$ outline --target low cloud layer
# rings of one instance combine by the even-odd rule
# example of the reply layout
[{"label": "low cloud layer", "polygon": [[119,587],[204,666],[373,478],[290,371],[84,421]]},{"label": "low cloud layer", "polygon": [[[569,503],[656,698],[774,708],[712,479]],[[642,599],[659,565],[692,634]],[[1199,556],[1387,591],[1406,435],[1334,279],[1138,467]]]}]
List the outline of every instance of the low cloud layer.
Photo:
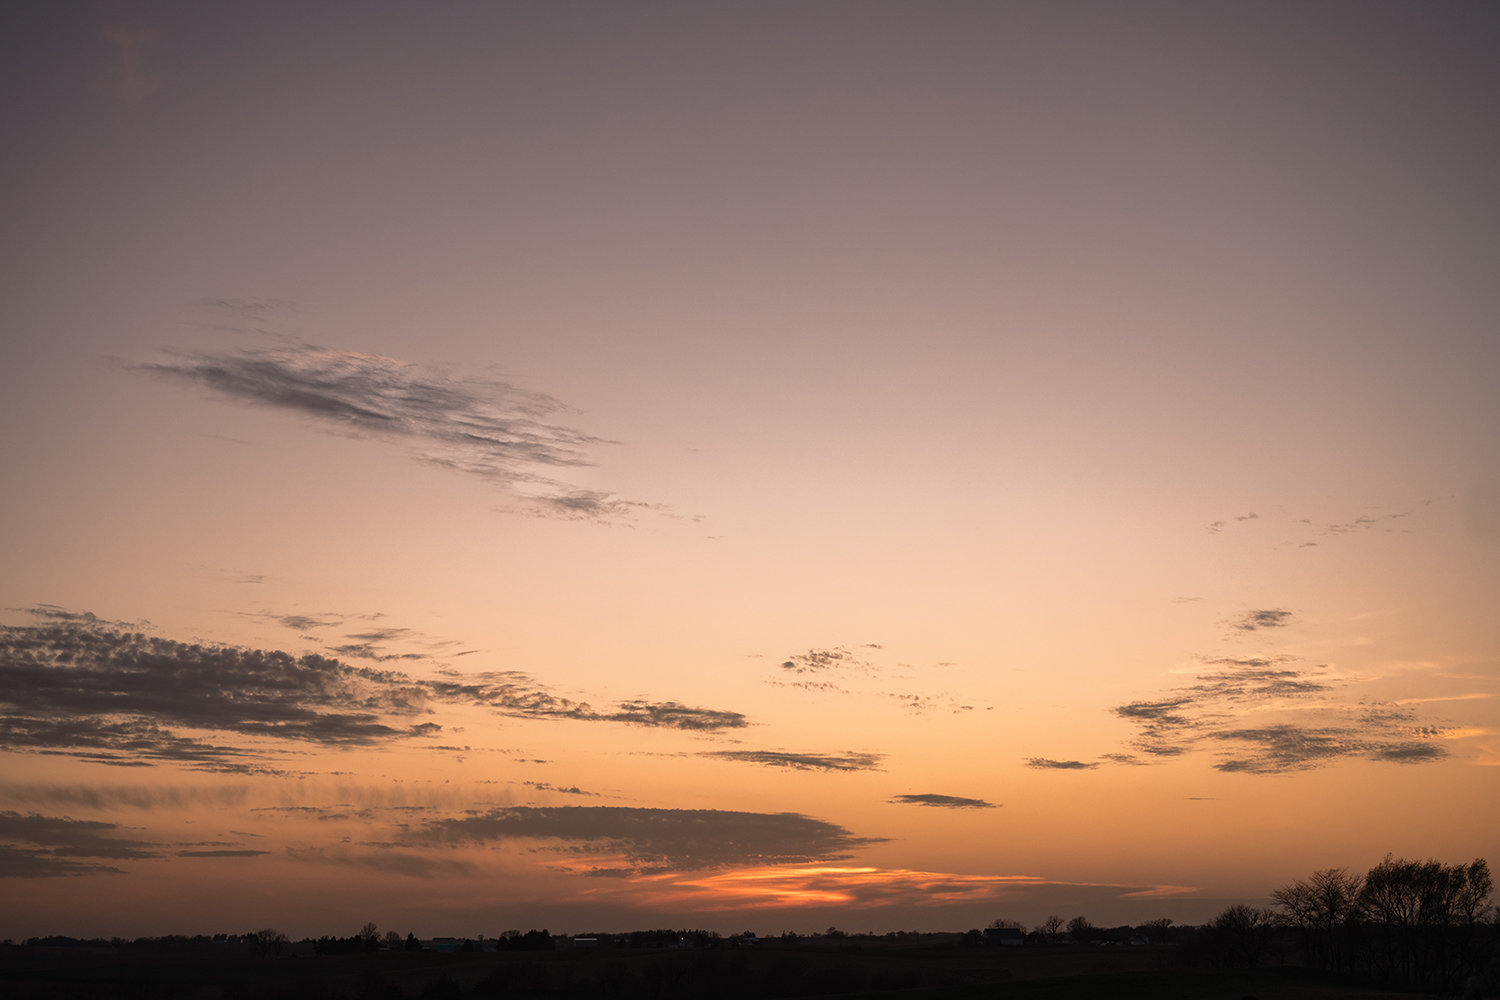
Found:
[{"label": "low cloud layer", "polygon": [[1118,763],[1132,764],[1206,751],[1220,758],[1214,766],[1220,771],[1265,774],[1303,770],[1349,758],[1405,763],[1426,763],[1444,759],[1449,753],[1439,741],[1443,731],[1420,722],[1414,710],[1398,705],[1347,705],[1335,700],[1336,682],[1322,670],[1297,667],[1288,657],[1225,657],[1202,661],[1208,669],[1193,684],[1172,690],[1159,697],[1116,706],[1112,713],[1138,727],[1130,746],[1139,755],[1108,755]]},{"label": "low cloud layer", "polygon": [[904,804],[953,809],[983,809],[998,808],[995,804],[979,799],[932,793],[896,795],[891,801],[897,804]]},{"label": "low cloud layer", "polygon": [[748,750],[704,751],[699,756],[723,760],[799,770],[815,770],[839,772],[867,770],[878,770],[885,754],[852,752],[822,754]]},{"label": "low cloud layer", "polygon": [[604,876],[643,875],[750,865],[790,864],[847,859],[855,848],[881,842],[879,838],[858,837],[842,827],[795,813],[760,813],[697,809],[663,809],[599,806],[497,808],[459,818],[431,821],[413,833],[412,841],[431,845],[478,844],[509,840],[550,840],[562,842],[569,853],[622,859],[584,873]]},{"label": "low cloud layer", "polygon": [[153,845],[113,836],[117,826],[111,823],[4,811],[0,813],[0,878],[34,878],[123,873],[119,868],[93,859],[121,860],[160,858]]},{"label": "low cloud layer", "polygon": [[193,385],[220,397],[291,411],[329,428],[411,444],[419,460],[492,481],[512,491],[535,512],[563,518],[617,519],[649,505],[620,499],[609,492],[579,489],[553,477],[561,470],[593,465],[592,451],[611,442],[566,426],[555,419],[565,407],[551,397],[496,379],[464,377],[378,355],[324,349],[301,342],[247,349],[234,353],[186,352],[129,366],[137,371]]},{"label": "low cloud layer", "polygon": [[[260,770],[266,741],[307,743],[326,748],[369,746],[438,734],[442,725],[425,719],[435,702],[482,705],[510,717],[604,722],[712,733],[748,725],[741,713],[636,699],[602,710],[555,695],[521,673],[483,674],[470,678],[424,680],[393,671],[351,666],[333,658],[178,641],[146,635],[122,623],[104,622],[90,615],[34,608],[39,624],[0,628],[0,749],[67,755],[113,766],[136,767],[168,762],[209,770],[240,772]],[[214,736],[184,736],[177,730],[189,730]]]}]

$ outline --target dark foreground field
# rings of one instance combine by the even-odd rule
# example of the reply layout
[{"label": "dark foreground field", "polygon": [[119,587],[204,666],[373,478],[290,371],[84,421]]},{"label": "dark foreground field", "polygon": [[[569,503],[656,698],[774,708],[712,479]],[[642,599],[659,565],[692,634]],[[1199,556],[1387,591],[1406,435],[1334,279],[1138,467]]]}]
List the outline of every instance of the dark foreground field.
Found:
[{"label": "dark foreground field", "polygon": [[113,955],[70,949],[8,949],[0,961],[0,996],[8,1000],[449,1000],[471,997],[532,997],[719,998],[753,1000],[839,995],[914,1000],[1072,1000],[1079,997],[1129,1000],[1372,1000],[1400,995],[1296,968],[1237,970],[1172,967],[1171,948],[862,948],[805,946],[688,950],[612,949],[509,954],[396,953],[254,960],[234,955],[207,957],[201,954]]}]

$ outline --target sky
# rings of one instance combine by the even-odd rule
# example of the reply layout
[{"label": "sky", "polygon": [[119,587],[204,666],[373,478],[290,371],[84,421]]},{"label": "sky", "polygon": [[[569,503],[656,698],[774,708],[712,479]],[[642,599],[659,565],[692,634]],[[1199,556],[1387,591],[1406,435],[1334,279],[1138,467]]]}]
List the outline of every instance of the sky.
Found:
[{"label": "sky", "polygon": [[1500,61],[1494,5],[1343,3],[294,4],[14,4],[0,17],[0,880],[0,937],[238,932],[348,935],[365,923],[420,936],[692,926],[729,932],[959,930],[996,919],[1197,922],[1323,867],[1361,870],[1394,855],[1500,861]]}]

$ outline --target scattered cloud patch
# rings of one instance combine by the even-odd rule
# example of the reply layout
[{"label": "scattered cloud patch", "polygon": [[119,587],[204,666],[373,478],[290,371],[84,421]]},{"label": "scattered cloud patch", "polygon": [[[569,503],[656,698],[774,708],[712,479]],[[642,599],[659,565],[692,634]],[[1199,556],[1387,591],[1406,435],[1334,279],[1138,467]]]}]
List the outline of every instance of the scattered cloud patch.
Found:
[{"label": "scattered cloud patch", "polygon": [[[791,655],[781,663],[781,670],[796,674],[820,673],[831,671],[850,671],[869,672],[872,668],[870,664],[845,647],[836,647],[829,649],[811,649],[805,652]],[[864,648],[880,649],[879,645],[867,644]]]},{"label": "scattered cloud patch", "polygon": [[[1220,771],[1259,774],[1283,773],[1317,767],[1343,759],[1356,758],[1403,763],[1427,763],[1445,758],[1449,751],[1438,741],[1447,734],[1442,728],[1421,724],[1413,711],[1400,705],[1349,705],[1338,702],[1335,683],[1324,668],[1298,668],[1290,657],[1221,657],[1202,660],[1206,668],[1194,684],[1176,688],[1162,697],[1114,706],[1113,714],[1137,726],[1130,748],[1148,759],[1163,759],[1205,750],[1220,757],[1215,766]],[[1105,755],[1118,763],[1140,763],[1132,754]],[[1245,725],[1252,718],[1259,724]]]},{"label": "scattered cloud patch", "polygon": [[531,787],[538,791],[552,792],[564,794],[593,797],[600,797],[600,793],[585,791],[575,785],[571,787],[555,786],[547,782],[523,781],[522,785]]},{"label": "scattered cloud patch", "polygon": [[765,682],[771,686],[793,688],[813,692],[847,694],[851,693],[848,689],[844,688],[833,682],[808,680],[796,681],[781,681],[772,679]]},{"label": "scattered cloud patch", "polygon": [[[1300,541],[1293,539],[1282,541],[1281,546],[1314,547],[1319,543],[1307,538],[1308,534],[1324,537],[1332,537],[1372,531],[1386,533],[1402,532],[1401,522],[1417,513],[1419,508],[1414,507],[1405,509],[1325,521],[1308,517],[1274,517],[1266,519],[1252,512],[1211,522],[1206,526],[1209,533],[1218,534],[1243,522],[1260,521],[1260,533],[1289,530],[1302,537]],[[1419,506],[1429,506],[1430,500]]]},{"label": "scattered cloud patch", "polygon": [[822,754],[748,750],[702,751],[699,756],[729,761],[800,770],[816,770],[834,772],[843,772],[867,770],[878,770],[885,754],[853,752]]},{"label": "scattered cloud patch", "polygon": [[[1219,520],[1210,523],[1207,527],[1208,533],[1219,533],[1229,524],[1229,520]],[[1246,514],[1233,517],[1232,521],[1241,522],[1258,519],[1258,515],[1252,511]]]},{"label": "scattered cloud patch", "polygon": [[931,793],[897,795],[890,801],[893,803],[952,809],[986,809],[997,808],[997,805],[981,799]]},{"label": "scattered cloud patch", "polygon": [[896,701],[899,705],[915,715],[922,715],[936,711],[952,714],[961,714],[972,711],[974,706],[960,703],[946,693],[940,693],[936,695],[928,695],[894,692],[887,692],[885,696]]},{"label": "scattered cloud patch", "polygon": [[1239,617],[1228,622],[1229,627],[1239,631],[1250,632],[1265,629],[1283,628],[1291,624],[1292,612],[1282,609],[1259,609],[1250,611]]}]

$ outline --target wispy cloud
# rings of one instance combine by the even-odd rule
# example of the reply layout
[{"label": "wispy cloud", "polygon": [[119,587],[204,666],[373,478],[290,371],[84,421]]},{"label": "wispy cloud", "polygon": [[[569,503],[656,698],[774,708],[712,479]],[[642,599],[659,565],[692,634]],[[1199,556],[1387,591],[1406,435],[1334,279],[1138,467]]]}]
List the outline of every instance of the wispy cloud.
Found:
[{"label": "wispy cloud", "polygon": [[[1330,519],[1281,515],[1263,518],[1254,511],[1210,522],[1206,527],[1209,533],[1218,534],[1228,529],[1252,529],[1262,538],[1279,534],[1283,539],[1279,544],[1284,547],[1313,547],[1320,544],[1312,538],[1331,538],[1365,532],[1392,533],[1411,530],[1412,523],[1423,508],[1432,504],[1430,499],[1424,503],[1400,509]],[[1252,521],[1259,523],[1252,525],[1243,523]]]},{"label": "wispy cloud", "polygon": [[748,750],[702,751],[699,756],[729,761],[800,770],[817,770],[837,772],[868,770],[878,770],[885,754],[856,752],[828,753],[792,753],[780,751]]},{"label": "wispy cloud", "polygon": [[126,808],[142,810],[177,809],[199,806],[218,808],[241,806],[247,801],[248,786],[238,783],[225,783],[203,786],[92,784],[33,783],[0,783],[0,801],[18,805],[57,809],[117,810]]},{"label": "wispy cloud", "polygon": [[795,813],[763,813],[694,809],[664,809],[599,806],[511,807],[430,822],[411,834],[409,841],[434,845],[495,842],[506,840],[555,840],[569,845],[568,853],[593,858],[606,872],[645,875],[736,866],[799,863],[845,859],[856,848],[884,841],[879,838],[858,837],[842,827]]},{"label": "wispy cloud", "polygon": [[350,867],[380,874],[427,879],[452,876],[472,878],[479,872],[473,863],[460,859],[437,857],[407,850],[387,850],[356,852],[341,848],[331,850],[322,848],[286,848],[286,854],[290,859],[317,864]]},{"label": "wispy cloud", "polygon": [[598,719],[654,728],[669,728],[692,731],[714,732],[726,729],[745,728],[748,724],[744,715],[737,712],[690,707],[674,702],[655,703],[642,700],[621,702],[612,710],[598,714]]},{"label": "wispy cloud", "polygon": [[447,372],[376,355],[326,349],[303,343],[288,342],[272,347],[248,348],[235,353],[187,352],[129,365],[134,370],[197,386],[218,396],[294,412],[332,429],[412,444],[419,460],[491,481],[511,491],[531,512],[568,519],[618,520],[644,508],[661,509],[659,505],[624,500],[607,491],[582,489],[554,478],[559,471],[594,465],[593,451],[614,442],[565,426],[554,418],[566,408],[556,399],[496,379],[455,377]]},{"label": "wispy cloud", "polygon": [[[1208,750],[1221,758],[1215,767],[1221,771],[1263,774],[1302,770],[1349,758],[1423,764],[1445,758],[1449,753],[1439,741],[1445,731],[1421,724],[1413,711],[1398,704],[1350,705],[1336,700],[1334,680],[1323,670],[1295,667],[1289,657],[1219,657],[1201,661],[1211,669],[1200,674],[1196,683],[1173,689],[1161,697],[1115,706],[1112,713],[1138,727],[1130,748],[1151,760]],[[1107,754],[1116,763],[1142,763],[1139,757]]]},{"label": "wispy cloud", "polygon": [[177,852],[175,856],[183,858],[241,858],[262,856],[271,853],[263,850],[241,849],[243,850],[209,850],[191,851],[185,850]]},{"label": "wispy cloud", "polygon": [[715,732],[749,726],[746,717],[738,712],[689,706],[675,701],[656,702],[642,699],[627,700],[609,708],[595,710],[589,703],[557,695],[523,672],[508,671],[483,673],[459,680],[430,680],[422,682],[423,689],[437,698],[486,706],[511,717],[622,723],[650,728],[660,728],[699,732]]},{"label": "wispy cloud", "polygon": [[[304,640],[315,642],[329,641],[312,634],[322,629],[356,627],[357,631],[343,632],[322,648],[339,656],[378,662],[427,660],[466,655],[474,650],[455,652],[453,648],[461,645],[460,641],[435,637],[411,628],[357,623],[372,623],[387,617],[384,613],[360,614],[343,614],[328,612],[309,614],[277,614],[265,612],[239,612],[244,617],[276,623],[299,634]],[[406,651],[392,651],[392,643],[407,647]],[[339,638],[352,641],[338,643]]]},{"label": "wispy cloud", "polygon": [[904,804],[953,809],[984,809],[997,808],[996,804],[979,799],[932,793],[896,795],[891,801],[897,804]]}]

